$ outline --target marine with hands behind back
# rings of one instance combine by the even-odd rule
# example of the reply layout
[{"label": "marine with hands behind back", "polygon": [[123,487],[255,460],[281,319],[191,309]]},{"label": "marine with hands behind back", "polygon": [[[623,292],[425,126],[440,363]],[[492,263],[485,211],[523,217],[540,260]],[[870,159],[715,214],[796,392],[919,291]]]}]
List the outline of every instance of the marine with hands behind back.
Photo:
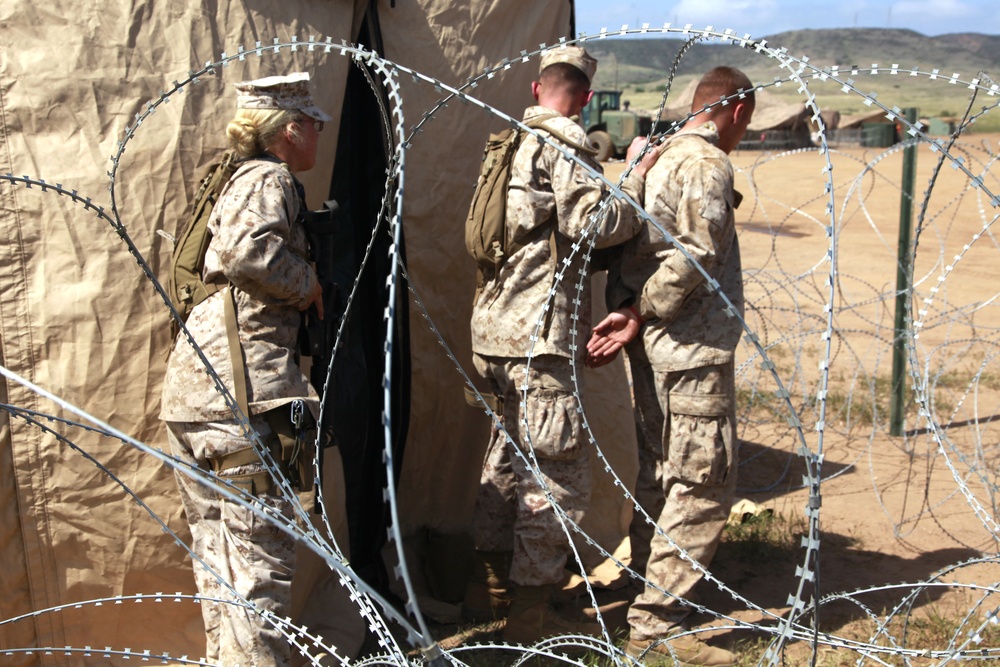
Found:
[{"label": "marine with hands behind back", "polygon": [[[635,512],[630,529],[631,568],[643,574],[650,584],[638,588],[628,613],[630,635],[626,651],[645,665],[732,665],[736,658],[730,651],[710,645],[688,631],[695,586],[703,575],[680,555],[680,549],[706,569],[713,558],[733,502],[738,466],[735,403],[734,352],[742,333],[742,322],[731,314],[719,291],[727,295],[736,313],[743,313],[743,289],[735,213],[742,197],[734,190],[734,172],[728,156],[745,133],[756,103],[752,84],[741,71],[719,66],[702,76],[692,102],[692,118],[665,142],[662,154],[646,176],[645,207],[650,216],[687,252],[686,256],[651,223],[621,249],[610,263],[607,296],[610,315],[596,326],[588,347],[588,366],[600,366],[612,360],[624,345],[630,366],[639,453],[639,472],[635,494],[638,504],[657,524],[655,531],[641,512]],[[710,291],[699,265],[720,287]]]}]

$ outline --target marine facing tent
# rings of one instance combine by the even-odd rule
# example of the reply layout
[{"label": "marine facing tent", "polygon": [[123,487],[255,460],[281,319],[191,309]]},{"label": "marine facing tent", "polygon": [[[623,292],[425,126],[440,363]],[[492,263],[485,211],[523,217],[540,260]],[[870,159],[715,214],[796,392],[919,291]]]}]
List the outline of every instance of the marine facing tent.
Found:
[{"label": "marine facing tent", "polygon": [[[320,163],[302,177],[311,209],[332,196],[341,204],[343,267],[360,267],[383,196],[386,156],[393,151],[370,80],[339,48],[273,46],[315,37],[317,44],[359,43],[406,67],[455,87],[502,61],[574,33],[572,0],[504,4],[485,0],[288,0],[284,2],[142,3],[13,0],[0,6],[0,176],[0,222],[5,240],[0,249],[0,361],[11,377],[0,384],[1,401],[21,410],[0,412],[0,549],[2,618],[27,617],[0,626],[0,650],[93,646],[201,656],[203,644],[199,607],[169,596],[194,591],[190,559],[171,535],[189,541],[171,469],[158,459],[119,438],[39,415],[93,424],[58,401],[64,401],[152,448],[167,448],[158,414],[160,386],[171,339],[168,311],[106,216],[118,217],[142,260],[162,280],[171,245],[204,168],[220,154],[235,101],[233,82],[303,69],[310,72],[318,104],[335,117],[321,136]],[[348,516],[333,516],[339,544],[352,543],[351,565],[365,580],[389,589],[395,584],[384,538],[389,521],[383,501],[382,371],[389,362],[394,380],[390,408],[399,518],[415,577],[438,583],[421,587],[444,616],[464,582],[449,579],[447,567],[465,541],[490,423],[484,412],[465,405],[463,378],[444,351],[446,345],[471,376],[468,324],[475,279],[462,228],[485,136],[505,125],[476,106],[452,101],[423,125],[406,155],[400,251],[412,289],[426,308],[433,328],[404,288],[392,304],[385,303],[390,238],[384,229],[375,235],[338,373],[340,453],[347,472]],[[634,434],[624,368],[619,364],[586,373],[588,418],[614,469],[631,485],[635,472]],[[584,528],[609,551],[621,547],[631,511],[607,475],[596,475],[598,484]],[[471,94],[517,118],[529,103],[536,56],[481,81]],[[400,72],[401,112],[409,132],[443,95],[442,90]],[[340,603],[320,631],[349,654],[364,632],[355,609]],[[324,581],[322,561],[303,550],[296,582],[295,614],[302,610],[304,594]],[[4,664],[79,664],[79,654],[61,651],[46,655],[6,654]],[[235,54],[240,56],[162,102],[163,95],[191,72]],[[390,306],[399,314],[387,363],[383,315]],[[78,602],[143,594],[151,598],[71,608]],[[328,481],[327,497],[346,492]],[[589,548],[588,567],[602,559]],[[38,613],[63,605],[66,611]]]}]

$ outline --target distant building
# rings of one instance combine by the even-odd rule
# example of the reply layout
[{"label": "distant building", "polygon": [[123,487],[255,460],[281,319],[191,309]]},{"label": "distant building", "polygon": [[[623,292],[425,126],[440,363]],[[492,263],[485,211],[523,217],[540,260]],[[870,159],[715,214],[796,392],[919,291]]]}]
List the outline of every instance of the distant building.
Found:
[{"label": "distant building", "polygon": [[[756,103],[754,113],[743,141],[739,145],[737,150],[787,150],[812,146],[810,120],[811,114],[803,102],[786,102],[772,93],[764,89],[755,91]],[[660,120],[672,123],[679,122],[688,116],[698,81],[694,79],[677,97],[670,100],[660,116]]]}]

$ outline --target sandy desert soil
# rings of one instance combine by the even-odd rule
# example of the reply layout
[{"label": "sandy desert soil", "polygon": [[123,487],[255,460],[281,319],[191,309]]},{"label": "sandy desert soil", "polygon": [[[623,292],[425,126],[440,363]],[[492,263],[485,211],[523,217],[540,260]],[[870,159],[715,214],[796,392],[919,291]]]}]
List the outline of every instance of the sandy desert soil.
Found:
[{"label": "sandy desert soil", "polygon": [[[827,163],[815,152],[773,158],[745,153],[732,160],[757,188],[740,230],[745,267],[768,278],[747,277],[748,302],[759,305],[755,320],[772,325],[763,338],[774,343],[773,364],[791,392],[810,452],[823,455],[817,588],[820,596],[869,588],[876,589],[820,608],[820,625],[823,630],[864,639],[872,629],[857,601],[881,618],[914,589],[883,587],[927,581],[940,570],[996,551],[996,468],[997,367],[993,361],[1000,312],[996,309],[998,251],[989,227],[1000,208],[989,201],[1000,189],[992,160],[998,145],[995,135],[970,135],[951,151],[985,188],[969,188],[971,177],[923,145],[916,150],[915,200],[912,205],[916,245],[912,355],[921,382],[908,379],[902,435],[890,435],[888,423],[892,377],[891,363],[903,156],[899,151],[879,159],[876,149],[842,148],[831,154],[837,224],[835,251],[836,269],[829,381],[822,441],[817,430],[820,365],[823,358],[830,263],[822,259],[832,246],[826,232],[828,195],[816,183]],[[784,413],[760,407],[746,411],[741,485],[747,497],[787,517],[801,517],[809,496],[802,486],[803,460],[787,456],[798,444],[790,428],[775,425]],[[972,621],[956,633],[967,612],[980,622],[997,608],[996,596],[969,589],[924,587],[915,599],[908,644],[939,651],[966,641],[966,631],[980,624]],[[748,599],[781,614],[797,578],[787,565],[741,562],[724,548],[717,562],[718,574]],[[959,568],[942,579],[992,587],[1000,574],[996,561]],[[930,618],[954,626],[934,638],[915,629]],[[846,649],[823,649],[821,657],[851,659]],[[771,384],[770,378],[755,385],[745,373],[743,391]]]}]

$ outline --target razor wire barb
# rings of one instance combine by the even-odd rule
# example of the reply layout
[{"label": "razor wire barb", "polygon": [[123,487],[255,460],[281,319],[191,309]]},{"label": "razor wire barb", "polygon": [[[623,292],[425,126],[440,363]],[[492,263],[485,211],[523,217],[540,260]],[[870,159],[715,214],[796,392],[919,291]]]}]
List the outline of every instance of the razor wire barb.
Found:
[{"label": "razor wire barb", "polygon": [[[874,642],[855,642],[819,632],[817,611],[820,607],[839,596],[857,602],[856,597],[869,591],[859,590],[807,602],[805,598],[808,581],[819,574],[814,565],[820,545],[819,523],[824,437],[827,427],[830,364],[834,340],[843,343],[842,330],[835,325],[836,301],[842,291],[842,276],[838,271],[839,228],[834,194],[837,190],[833,177],[833,164],[819,105],[808,85],[809,80],[831,81],[840,85],[843,93],[862,97],[866,106],[875,106],[883,110],[888,120],[901,123],[911,137],[910,142],[928,143],[933,151],[939,151],[937,172],[947,160],[955,170],[963,173],[970,184],[994,210],[1000,207],[1000,198],[986,185],[984,174],[971,171],[964,159],[953,155],[957,134],[946,144],[927,136],[922,129],[907,122],[898,109],[885,106],[875,95],[862,92],[851,77],[884,73],[892,75],[901,74],[943,81],[952,85],[960,84],[974,94],[981,92],[995,97],[998,86],[985,74],[969,81],[962,80],[958,74],[942,77],[939,71],[901,70],[896,64],[889,68],[861,68],[854,66],[842,70],[837,66],[818,68],[810,64],[807,57],[797,58],[789,56],[786,50],[769,47],[766,40],[752,40],[749,35],[739,36],[731,30],[717,31],[711,26],[701,30],[687,26],[674,28],[667,24],[660,28],[651,28],[645,23],[640,29],[629,29],[626,25],[617,31],[602,30],[598,35],[589,36],[582,34],[576,39],[561,39],[559,44],[530,51],[522,51],[520,56],[507,60],[471,79],[461,88],[451,88],[442,82],[381,58],[365,49],[344,43],[321,42],[311,39],[306,42],[293,38],[285,43],[275,39],[268,47],[258,41],[253,49],[246,50],[241,46],[233,56],[223,53],[220,60],[208,63],[200,70],[191,72],[182,82],[174,81],[172,88],[146,104],[145,110],[137,115],[111,159],[112,167],[110,172],[111,214],[70,190],[27,177],[0,176],[12,186],[37,187],[44,193],[52,192],[68,197],[85,209],[96,211],[99,217],[114,228],[170,310],[176,321],[180,320],[165,293],[129,236],[119,217],[115,190],[120,160],[129,142],[145,121],[173,96],[206,76],[216,76],[220,70],[235,60],[243,60],[251,55],[261,56],[302,49],[328,54],[348,55],[358,63],[363,63],[366,76],[374,69],[381,84],[390,88],[388,99],[392,109],[388,114],[380,98],[379,103],[388,138],[392,136],[389,126],[389,117],[394,117],[395,151],[391,163],[381,209],[372,229],[372,238],[384,228],[391,236],[394,243],[389,247],[391,272],[387,277],[390,297],[385,311],[386,355],[391,356],[392,333],[397,315],[395,308],[398,280],[403,278],[415,302],[419,304],[423,316],[468,386],[475,391],[475,387],[433,322],[430,311],[420,298],[418,289],[406,270],[405,263],[399,253],[404,196],[405,153],[423,126],[451,99],[457,97],[466,107],[470,104],[538,136],[542,142],[545,138],[466,92],[474,89],[483,81],[516,64],[529,62],[549,48],[618,36],[642,34],[676,34],[687,37],[690,43],[699,39],[719,41],[756,52],[777,62],[786,75],[768,83],[759,85],[758,89],[789,83],[798,84],[800,93],[806,98],[805,103],[814,113],[813,119],[820,129],[819,155],[824,159],[825,196],[829,201],[826,212],[830,223],[824,227],[830,244],[828,253],[819,264],[828,263],[824,318],[818,319],[823,325],[801,335],[804,339],[819,332],[823,347],[819,384],[815,394],[818,413],[816,422],[817,440],[814,452],[808,445],[798,408],[793,404],[790,392],[785,388],[778,367],[768,353],[779,344],[787,343],[790,339],[785,338],[766,343],[758,337],[753,326],[736,313],[745,331],[745,339],[753,349],[750,359],[760,359],[760,369],[769,374],[777,389],[775,394],[787,415],[788,424],[798,442],[798,453],[804,460],[807,474],[802,485],[810,491],[806,513],[809,518],[808,538],[803,542],[806,549],[803,562],[797,573],[798,589],[789,599],[790,612],[777,628],[759,628],[777,636],[761,660],[775,665],[787,643],[791,639],[812,641],[814,655],[819,645],[835,646],[855,651],[863,657],[884,654],[899,656],[908,662],[918,652],[896,645],[894,638],[890,647],[875,646]],[[994,520],[968,487],[962,472],[952,459],[952,455],[961,463],[968,464],[960,450],[934,418],[934,412],[926,391],[927,375],[919,375],[920,359],[914,332],[925,326],[928,312],[939,292],[939,288],[933,288],[918,316],[914,319],[912,298],[908,301],[909,313],[907,336],[909,366],[921,418],[925,420],[935,442],[960,490],[976,514],[995,537],[998,531]],[[449,654],[442,654],[430,638],[430,633],[421,614],[402,550],[402,537],[399,531],[398,501],[391,483],[386,490],[393,518],[391,529],[400,564],[396,571],[407,592],[406,610],[417,622],[418,628],[410,626],[405,618],[392,612],[391,605],[379,599],[383,611],[406,628],[411,642],[422,647],[433,660],[443,655],[451,659],[469,649],[463,648],[455,649]],[[433,85],[439,91],[448,93],[431,111],[426,112],[408,134],[403,132],[402,97],[394,78],[398,72],[408,74],[417,82]],[[202,360],[233,413],[255,444],[279,484],[290,493],[267,450],[260,445],[259,438],[251,429],[245,415],[241,415],[233,400],[200,351]],[[567,638],[563,644],[558,641],[525,649],[524,660],[533,655],[580,664],[557,655],[554,651],[566,647],[586,647],[599,652],[604,644],[581,638]],[[386,410],[384,415],[387,479],[392,480],[395,462],[392,457],[391,438],[391,415],[388,410],[394,379],[391,373],[391,364],[387,364],[383,381]],[[560,507],[556,507],[568,539],[576,534],[622,567],[626,567],[574,523]],[[394,646],[393,654],[364,660],[356,664],[396,664],[409,661],[392,642],[391,635],[385,623],[375,623],[383,640]],[[590,232],[613,197],[619,205],[636,205],[617,186],[596,173],[591,173],[596,178],[602,178],[609,191],[609,198],[605,199],[592,219]],[[627,485],[617,475],[588,425],[588,437],[595,447],[606,471],[614,477],[614,485],[622,489],[624,497],[639,509],[627,490]],[[584,255],[584,272],[578,276],[577,291],[582,290],[593,239],[589,232],[574,247],[574,256],[578,251]],[[701,568],[703,575],[715,585],[749,608],[771,614],[727,587],[706,569]],[[982,237],[978,232],[954,262],[945,268],[939,279],[942,284],[952,275],[962,256]],[[688,601],[681,601],[700,611],[710,613],[731,623],[736,627],[756,627],[743,621],[715,613],[711,610]],[[931,652],[933,658],[971,657],[973,653],[951,648],[956,643],[953,639],[947,651]],[[898,147],[880,155],[865,167],[861,175],[852,183],[851,190],[859,186],[864,175]],[[639,208],[640,214],[647,223],[659,229],[690,260],[690,254]],[[920,231],[934,185],[933,179],[921,199]],[[963,129],[980,117],[995,108],[994,104],[971,116],[967,110]],[[632,664],[619,650],[609,650],[606,654],[618,664]],[[19,417],[37,423],[34,416],[28,412],[14,408],[4,408]],[[314,549],[321,548],[312,533],[297,534]],[[733,310],[732,304],[718,286],[709,282],[708,286]],[[799,624],[797,618],[813,613],[812,627]],[[523,457],[532,470],[538,470],[530,447],[527,457]],[[966,392],[977,384],[984,371],[985,360]],[[179,322],[184,336],[190,345],[197,346],[183,324]],[[346,315],[340,325],[333,355],[339,346]],[[496,416],[483,401],[486,414],[502,428]],[[576,160],[575,156],[553,142],[568,160]],[[323,392],[329,387],[333,363],[332,359]],[[983,232],[988,233],[996,216],[983,225]],[[574,546],[574,556],[579,566],[583,565],[581,556]],[[352,303],[358,287],[356,279],[348,304]],[[889,299],[891,295],[876,295],[872,300],[881,301]],[[983,623],[996,621],[995,609]],[[370,242],[364,258],[366,263],[373,247]],[[683,54],[683,48],[674,62],[674,72]],[[701,566],[684,554],[696,569]],[[558,280],[572,279],[560,272]],[[878,618],[872,610],[865,609],[867,615]],[[916,255],[917,245],[915,240],[911,251]],[[60,651],[65,649],[35,649],[42,651]],[[536,335],[542,320],[541,315],[536,325]],[[221,493],[232,493],[224,488],[216,488]],[[353,577],[349,570],[344,570],[345,577]],[[218,481],[209,479],[204,482],[210,485]],[[892,586],[882,586],[878,590],[889,590]],[[534,356],[530,349],[527,353],[529,360]],[[131,650],[126,648],[122,654],[128,656]],[[928,587],[929,582],[913,586]],[[593,594],[588,585],[588,591],[596,605]],[[989,564],[996,564],[994,559],[986,559]],[[818,580],[812,588],[819,591]],[[981,473],[982,482],[990,482]],[[644,519],[655,524],[647,514]],[[630,571],[630,576],[643,578]],[[117,437],[109,430],[106,435]],[[993,586],[983,590],[993,592]],[[62,441],[69,443],[61,436],[56,436]],[[990,157],[991,166],[996,157]],[[365,592],[374,596],[374,590]],[[666,100],[665,92],[661,108]]]}]

